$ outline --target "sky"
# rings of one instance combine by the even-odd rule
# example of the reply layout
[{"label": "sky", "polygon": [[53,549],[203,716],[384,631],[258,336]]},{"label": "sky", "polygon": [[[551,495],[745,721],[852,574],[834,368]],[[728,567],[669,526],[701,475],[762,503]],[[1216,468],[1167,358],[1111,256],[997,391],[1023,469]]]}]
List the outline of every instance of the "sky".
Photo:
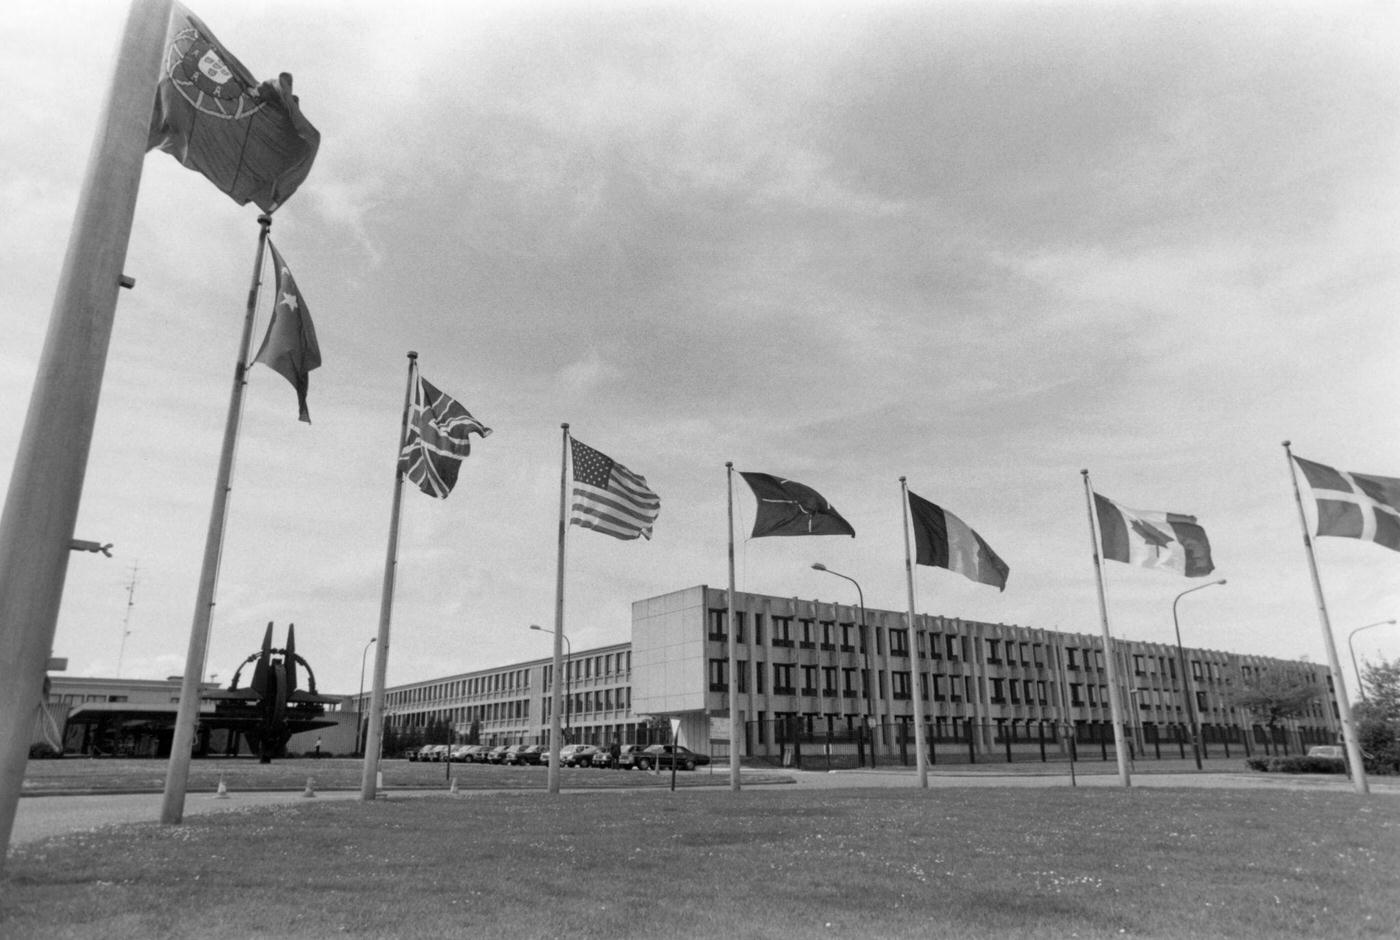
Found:
[{"label": "sky", "polygon": [[[564,628],[574,650],[630,640],[631,602],[700,584],[727,585],[726,463],[813,486],[855,527],[857,537],[749,539],[754,498],[734,477],[737,588],[851,604],[853,585],[809,568],[816,560],[858,580],[867,607],[907,610],[900,479],[974,528],[1011,567],[1004,593],[937,568],[915,570],[916,606],[923,613],[1099,635],[1101,629],[1083,481],[1127,507],[1195,514],[1211,541],[1217,571],[1205,580],[1107,562],[1106,603],[1114,637],[1173,643],[1173,600],[1219,576],[1229,582],[1179,600],[1185,645],[1327,662],[1283,440],[1300,456],[1346,470],[1400,477],[1400,316],[1400,8],[1385,3],[399,3],[194,0],[190,7],[258,78],[287,72],[323,143],[307,181],[275,215],[270,236],[295,276],[318,332],[325,365],[310,376],[310,425],[299,423],[291,385],[262,365],[249,375],[206,670],[224,685],[273,621],[278,646],[289,622],[322,692],[351,693],[371,683],[408,351],[418,351],[422,374],[489,426],[445,501],[405,488],[387,677],[392,685],[549,656],[555,608],[563,421],[575,437],[646,477],[662,501],[653,540],[622,541],[573,526],[566,541]],[[256,216],[164,153],[147,154],[117,314],[75,536],[114,544],[113,555],[73,554],[53,645],[72,675],[162,678],[182,673],[257,234]],[[8,486],[81,183],[125,16],[123,3],[60,0],[10,9],[0,36],[0,85],[8,106],[0,153],[0,483]],[[1368,541],[1319,538],[1316,555],[1340,657],[1400,658],[1400,627],[1357,628],[1400,616],[1400,556]],[[254,344],[267,326],[266,286]]]}]

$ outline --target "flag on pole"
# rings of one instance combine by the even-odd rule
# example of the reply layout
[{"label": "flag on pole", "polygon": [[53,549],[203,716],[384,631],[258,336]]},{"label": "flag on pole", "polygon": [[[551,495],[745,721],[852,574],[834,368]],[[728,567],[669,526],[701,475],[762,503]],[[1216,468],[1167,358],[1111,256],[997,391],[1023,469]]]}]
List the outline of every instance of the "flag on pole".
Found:
[{"label": "flag on pole", "polygon": [[1095,492],[1093,498],[1100,531],[1103,558],[1148,568],[1163,568],[1176,571],[1190,577],[1204,576],[1214,570],[1208,538],[1194,516],[1165,512],[1129,509]]},{"label": "flag on pole", "polygon": [[651,538],[653,524],[659,513],[659,497],[649,488],[645,479],[598,451],[570,437],[574,485],[570,524],[594,529],[619,539]]},{"label": "flag on pole", "polygon": [[1001,590],[1005,588],[1009,567],[991,548],[984,539],[953,514],[909,491],[908,499],[916,549],[915,563],[923,565],[941,567],[961,574],[974,581],[994,586]]},{"label": "flag on pole", "polygon": [[798,482],[762,473],[740,471],[741,475],[752,490],[757,501],[757,511],[751,537],[826,535],[855,535],[854,529],[819,492]]},{"label": "flag on pole", "polygon": [[319,132],[302,116],[289,73],[282,73],[277,80],[259,83],[190,10],[174,3],[158,82],[147,150],[159,148],[175,157],[181,164],[203,174],[240,205],[253,201],[265,212],[271,213],[291,196],[308,175],[320,142]]},{"label": "flag on pole", "polygon": [[1400,479],[1342,471],[1295,456],[1293,458],[1304,474],[1314,496],[1316,508],[1316,535],[1354,538],[1371,541],[1393,550],[1400,551]]},{"label": "flag on pole", "polygon": [[493,432],[473,417],[459,402],[439,390],[417,373],[416,380],[411,394],[406,437],[398,462],[398,472],[419,487],[423,493],[438,498],[446,498],[456,483],[461,462],[470,452],[470,433],[476,433],[484,438]]},{"label": "flag on pole", "polygon": [[313,322],[295,280],[274,245],[269,241],[275,272],[275,302],[267,333],[254,361],[263,363],[286,378],[297,391],[300,421],[310,423],[307,401],[309,372],[321,366],[321,357]]}]

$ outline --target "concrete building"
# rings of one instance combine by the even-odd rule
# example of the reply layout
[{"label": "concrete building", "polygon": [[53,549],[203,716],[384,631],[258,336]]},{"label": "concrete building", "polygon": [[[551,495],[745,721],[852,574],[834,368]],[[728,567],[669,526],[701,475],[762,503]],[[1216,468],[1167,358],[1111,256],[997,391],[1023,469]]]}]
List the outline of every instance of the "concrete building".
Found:
[{"label": "concrete building", "polygon": [[[771,595],[736,593],[738,692],[744,756],[776,756],[795,735],[852,752],[870,739],[885,754],[912,741],[913,689],[922,696],[931,742],[992,753],[1004,745],[1061,740],[1069,728],[1079,743],[1113,742],[1102,636],[920,615],[915,638],[909,635],[906,612]],[[680,719],[679,742],[719,758],[728,756],[727,591],[701,585],[633,603],[631,642],[571,653],[565,666],[568,740],[594,743],[643,741],[657,734],[654,719]],[[1194,707],[1205,744],[1264,745],[1265,730],[1231,704],[1231,696],[1256,671],[1285,670],[1319,687],[1312,713],[1289,723],[1293,745],[1335,741],[1340,727],[1329,671],[1318,664],[1195,648],[1179,653],[1174,645],[1114,639],[1126,723],[1139,749],[1189,739],[1190,707]],[[551,659],[537,660],[397,686],[386,692],[386,725],[401,730],[446,721],[461,735],[475,733],[482,744],[547,743],[552,690]]]}]

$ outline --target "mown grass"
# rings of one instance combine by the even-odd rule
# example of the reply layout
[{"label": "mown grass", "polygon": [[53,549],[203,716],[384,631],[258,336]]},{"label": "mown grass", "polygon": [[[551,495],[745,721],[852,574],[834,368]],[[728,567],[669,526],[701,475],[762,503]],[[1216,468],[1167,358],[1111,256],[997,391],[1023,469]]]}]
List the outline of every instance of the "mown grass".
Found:
[{"label": "mown grass", "polygon": [[1395,798],[1334,792],[1131,789],[798,790],[786,787],[670,792],[488,793],[308,803],[198,817],[176,828],[149,824],[115,827],[19,846],[10,853],[0,901],[0,935],[7,938],[304,937],[648,937],[670,934],[724,938],[1395,937],[1400,931],[1400,831]]},{"label": "mown grass", "polygon": [[[200,759],[189,763],[188,792],[214,792],[222,779],[229,790],[301,790],[310,777],[316,789],[361,789],[363,762],[350,758],[292,758],[261,764],[252,758]],[[164,760],[70,758],[29,761],[22,792],[33,795],[79,790],[89,792],[162,791],[168,766]],[[461,789],[546,789],[548,768],[543,766],[514,767],[453,763],[449,770]],[[671,777],[669,769],[655,775],[633,771],[584,768],[561,768],[561,785],[569,788],[670,787]],[[431,789],[448,787],[448,764],[386,759],[380,763],[384,789]],[[676,773],[676,786],[728,786],[728,766]],[[781,779],[783,775],[774,773],[770,779]]]}]

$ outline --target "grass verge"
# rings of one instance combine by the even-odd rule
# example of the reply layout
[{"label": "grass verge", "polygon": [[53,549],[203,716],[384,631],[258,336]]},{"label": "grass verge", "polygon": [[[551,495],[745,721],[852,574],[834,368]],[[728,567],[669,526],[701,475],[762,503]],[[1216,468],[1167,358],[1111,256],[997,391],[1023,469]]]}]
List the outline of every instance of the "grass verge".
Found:
[{"label": "grass verge", "polygon": [[495,793],[304,804],[201,816],[175,828],[144,824],[109,828],[16,847],[10,854],[0,901],[0,934],[7,938],[328,937],[424,938],[482,933],[492,937],[649,937],[669,933],[730,938],[883,937],[1031,938],[1396,937],[1400,832],[1393,800],[1334,792],[1108,789],[793,790],[769,789],[565,793]]}]

